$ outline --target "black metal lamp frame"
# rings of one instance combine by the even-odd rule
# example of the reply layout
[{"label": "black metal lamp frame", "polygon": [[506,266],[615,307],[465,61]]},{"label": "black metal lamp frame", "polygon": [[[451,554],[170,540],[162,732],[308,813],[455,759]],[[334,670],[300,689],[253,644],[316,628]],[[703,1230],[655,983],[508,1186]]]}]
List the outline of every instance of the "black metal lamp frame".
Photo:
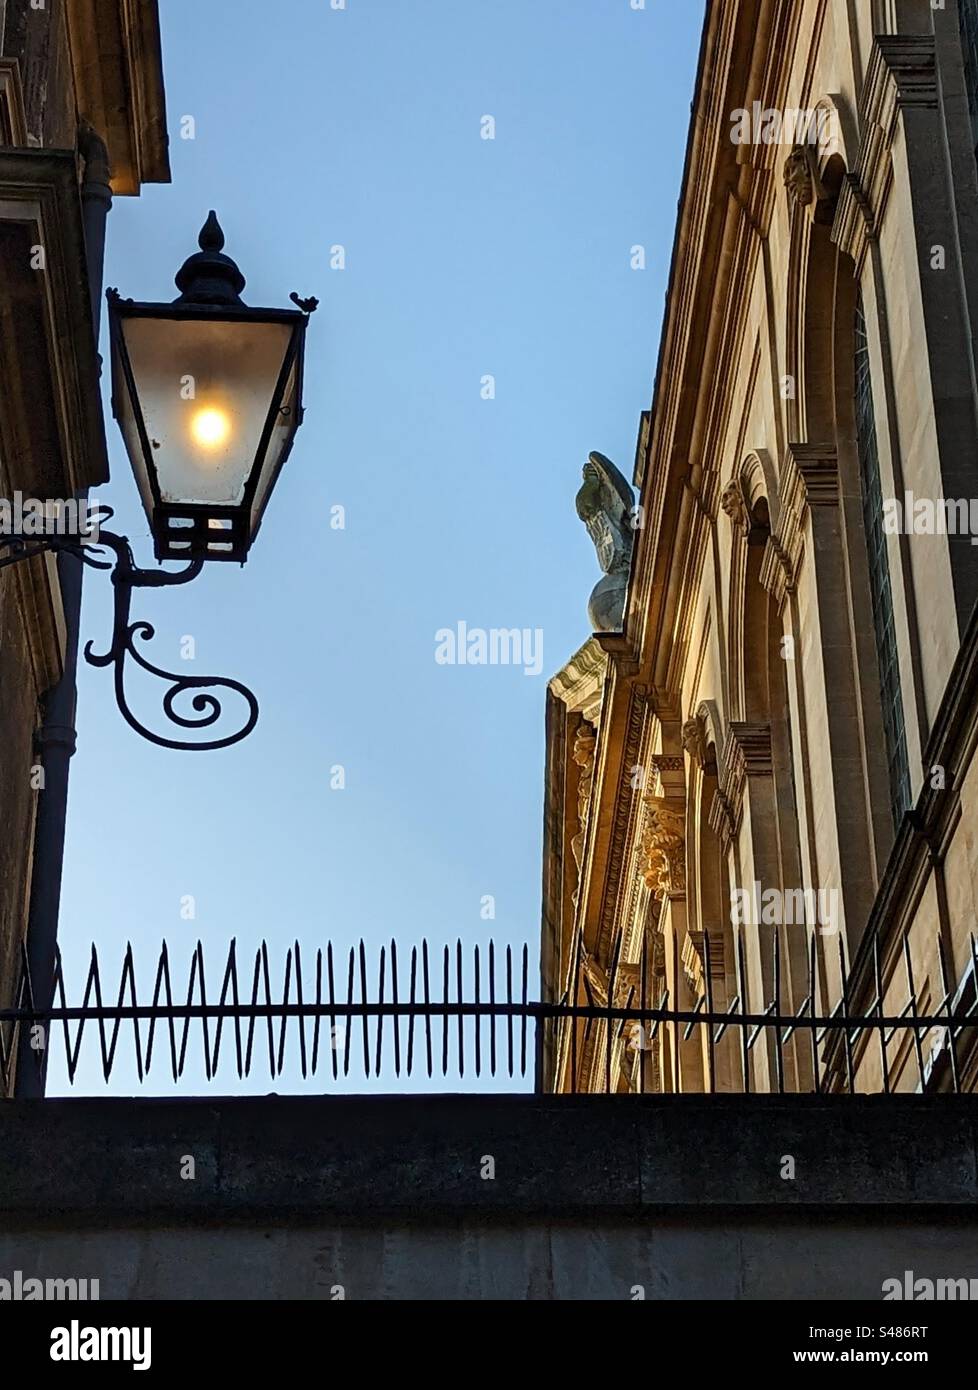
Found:
[{"label": "black metal lamp frame", "polygon": [[[199,235],[199,250],[189,257],[175,278],[181,295],[171,303],[139,302],[122,297],[114,287],[107,291],[113,370],[113,412],[120,421],[122,400],[127,400],[132,413],[139,461],[150,495],[146,500],[157,559],[187,560],[200,557],[211,561],[244,563],[260,524],[265,506],[291,450],[304,413],[302,401],[306,328],[319,303],[316,298],[301,299],[294,291],[290,297],[295,309],[249,307],[240,298],[246,280],[234,260],[224,253],[225,237],[216,215],[212,210]],[[148,434],[124,330],[128,320],[154,320],[185,324],[280,325],[291,332],[240,501],[232,505],[167,500],[158,473],[155,449]],[[285,424],[289,433],[272,473],[266,481],[260,511],[254,515],[255,499],[274,428]],[[291,381],[294,407],[285,402]]]},{"label": "black metal lamp frame", "polygon": [[[207,676],[181,676],[156,666],[145,657],[136,642],[153,640],[155,629],[148,621],[129,621],[133,589],[182,586],[200,575],[206,561],[194,558],[177,572],[137,567],[128,538],[100,528],[114,513],[102,504],[90,514],[99,527],[97,539],[89,542],[70,536],[0,537],[0,569],[48,551],[67,551],[92,568],[110,572],[114,590],[114,618],[111,642],[106,652],[96,653],[90,640],[84,648],[85,659],[95,667],[113,667],[116,701],[123,718],[137,734],[159,746],[180,751],[210,751],[231,746],[247,737],[257,724],[259,709],[255,695],[242,683],[230,678]],[[232,733],[200,741],[164,737],[141,723],[128,704],[125,685],[125,665],[129,656],[141,669],[170,684],[161,701],[165,717],[180,729],[206,731],[220,723],[225,709],[215,690],[233,692],[244,700],[248,717]],[[199,692],[191,698],[192,717],[178,712],[174,702],[193,691]],[[99,550],[111,551],[114,561],[98,558]]]},{"label": "black metal lamp frame", "polygon": [[[152,743],[173,750],[211,751],[232,746],[247,737],[257,724],[259,709],[255,696],[241,681],[213,676],[178,676],[151,663],[137,644],[154,638],[156,629],[147,621],[129,621],[133,590],[184,585],[200,575],[205,563],[225,558],[244,563],[262,517],[251,516],[261,467],[276,421],[286,420],[290,433],[263,495],[266,503],[302,422],[303,366],[306,326],[319,301],[290,294],[295,309],[251,309],[239,298],[246,281],[236,263],[222,251],[226,240],[213,210],[199,235],[199,250],[187,259],[175,278],[181,296],[171,304],[140,303],[122,299],[116,290],[107,291],[114,360],[121,372],[113,392],[122,388],[129,393],[152,499],[150,519],[157,560],[185,560],[180,570],[144,569],[136,565],[128,538],[100,528],[114,513],[102,504],[91,513],[99,528],[96,540],[64,535],[0,536],[0,569],[45,552],[69,552],[89,567],[110,572],[114,590],[114,622],[110,646],[98,654],[89,641],[84,648],[85,659],[95,667],[113,667],[117,706],[130,728]],[[164,503],[122,332],[122,322],[131,317],[170,319],[196,322],[273,323],[289,325],[291,334],[240,506],[223,507]],[[232,692],[244,701],[247,717],[230,734],[195,741],[162,736],[144,725],[128,705],[125,680],[126,658],[169,686],[162,698],[162,712],[176,728],[207,733],[222,721],[224,706],[216,691]],[[178,712],[175,701],[191,693],[192,716]],[[289,384],[294,377],[294,412],[282,403]],[[115,560],[98,557],[107,550]]]}]

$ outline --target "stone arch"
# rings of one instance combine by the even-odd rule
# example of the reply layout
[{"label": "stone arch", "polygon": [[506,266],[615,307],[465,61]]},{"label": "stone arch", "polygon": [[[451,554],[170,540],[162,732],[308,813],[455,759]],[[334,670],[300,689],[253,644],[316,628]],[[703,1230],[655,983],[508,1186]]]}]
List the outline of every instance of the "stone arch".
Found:
[{"label": "stone arch", "polygon": [[777,513],[779,507],[776,472],[768,450],[756,449],[748,453],[721,494],[721,507],[730,519],[732,527],[728,600],[728,651],[730,719],[742,719],[748,717],[745,713],[747,665],[745,659],[747,634],[745,604],[752,583],[759,575],[761,560],[759,545],[770,529],[771,498]]},{"label": "stone arch", "polygon": [[[820,149],[812,167],[813,197],[806,205],[796,201],[792,211],[791,283],[788,288],[788,339],[798,386],[780,478],[781,513],[775,528],[766,581],[781,603],[793,609],[792,627],[797,630],[795,595],[799,584],[810,584],[814,601],[805,604],[817,638],[797,675],[798,702],[812,719],[811,743],[829,749],[831,786],[821,787],[813,769],[811,796],[816,803],[833,798],[835,841],[829,844],[824,826],[812,851],[812,874],[826,872],[831,883],[838,873],[844,916],[853,948],[867,918],[876,890],[880,864],[892,838],[887,812],[889,798],[885,748],[879,736],[879,680],[862,509],[854,403],[855,323],[858,286],[854,261],[835,241],[835,213],[847,175],[845,156],[853,137],[847,108],[835,98],[824,98],[819,107],[834,111],[838,138]],[[808,805],[809,824],[815,817],[816,805]]]}]

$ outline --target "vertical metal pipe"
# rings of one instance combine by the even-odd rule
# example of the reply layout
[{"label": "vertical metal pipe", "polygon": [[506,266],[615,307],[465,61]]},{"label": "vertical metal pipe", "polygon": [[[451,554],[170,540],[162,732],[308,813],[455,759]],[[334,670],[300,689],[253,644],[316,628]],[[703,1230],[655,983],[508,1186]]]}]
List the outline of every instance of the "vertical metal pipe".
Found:
[{"label": "vertical metal pipe", "polygon": [[[52,1006],[54,960],[58,929],[65,839],[70,761],[76,746],[76,676],[80,634],[83,564],[75,557],[63,551],[56,557],[66,632],[65,664],[62,678],[43,697],[41,725],[35,739],[44,774],[43,790],[39,797],[35,829],[27,936],[27,957],[37,1009],[44,1010]],[[107,217],[112,203],[108,152],[104,140],[85,122],[79,128],[79,151],[85,161],[81,192],[83,224],[95,346],[99,345]],[[15,1095],[22,1098],[44,1096],[49,1048],[37,1051],[30,1047],[30,1029],[20,1029]],[[87,499],[87,488],[78,494],[79,501]]]}]

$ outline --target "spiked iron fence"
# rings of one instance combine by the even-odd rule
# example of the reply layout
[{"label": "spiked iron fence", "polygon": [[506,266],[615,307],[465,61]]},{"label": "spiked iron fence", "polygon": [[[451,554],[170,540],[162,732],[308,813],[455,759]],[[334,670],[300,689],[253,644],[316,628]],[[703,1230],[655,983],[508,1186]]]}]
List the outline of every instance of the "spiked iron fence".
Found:
[{"label": "spiked iron fence", "polygon": [[[365,945],[338,950],[330,943],[310,956],[297,941],[285,952],[282,989],[273,991],[268,946],[263,942],[245,966],[231,941],[216,997],[209,995],[202,943],[192,953],[186,992],[175,996],[170,954],[164,942],[157,959],[150,1002],[140,1002],[133,946],[126,948],[117,990],[106,993],[98,951],[93,944],[81,996],[71,998],[62,954],[57,952],[51,1000],[37,1000],[24,950],[12,1006],[0,1010],[0,1079],[10,1095],[18,1047],[40,1068],[45,1052],[61,1061],[69,1083],[77,1084],[85,1039],[96,1037],[102,1078],[109,1082],[124,1038],[132,1045],[126,1054],[140,1084],[147,1081],[162,1049],[173,1084],[187,1076],[189,1055],[210,1084],[230,1052],[239,1081],[267,1062],[267,1075],[361,1084],[394,1078],[532,1078],[537,1088],[614,1090],[623,1074],[626,1048],[632,1053],[628,1086],[636,1091],[651,1089],[643,1053],[655,1054],[668,1039],[670,1062],[654,1089],[856,1091],[903,1089],[973,1090],[972,1057],[978,1023],[978,943],[971,939],[971,968],[960,986],[951,985],[942,942],[937,945],[945,992],[936,1010],[921,1012],[908,941],[902,942],[907,999],[897,1014],[886,1012],[894,981],[884,989],[878,942],[871,958],[875,996],[861,1013],[853,1011],[848,984],[831,1012],[820,1011],[815,936],[807,960],[808,994],[795,1009],[783,1010],[780,935],[772,935],[773,998],[760,1013],[746,1008],[744,931],[733,935],[738,990],[730,1002],[718,1003],[711,969],[692,1009],[675,1008],[668,987],[655,1000],[647,943],[639,963],[625,966],[616,951],[606,974],[596,969],[579,942],[563,995],[555,1001],[530,1000],[529,947],[413,947],[406,956],[393,940],[368,961]],[[698,1086],[677,1072],[680,1047],[693,1040],[702,1059]],[[757,1086],[757,1053],[768,1059],[768,1083]],[[711,961],[709,934],[704,933],[703,960]],[[840,941],[841,980],[849,975]]]}]

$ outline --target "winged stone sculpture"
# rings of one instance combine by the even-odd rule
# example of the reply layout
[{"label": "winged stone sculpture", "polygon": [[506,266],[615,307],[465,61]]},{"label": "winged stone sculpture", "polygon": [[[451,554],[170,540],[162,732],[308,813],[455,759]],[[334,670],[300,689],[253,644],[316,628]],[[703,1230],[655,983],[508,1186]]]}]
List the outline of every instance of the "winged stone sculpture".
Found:
[{"label": "winged stone sculpture", "polygon": [[595,631],[613,632],[622,630],[634,535],[632,519],[635,502],[632,489],[615,465],[600,452],[591,452],[583,470],[584,482],[576,497],[577,512],[587,528],[596,549],[598,561],[604,573],[592,592],[588,607],[589,618]]}]

